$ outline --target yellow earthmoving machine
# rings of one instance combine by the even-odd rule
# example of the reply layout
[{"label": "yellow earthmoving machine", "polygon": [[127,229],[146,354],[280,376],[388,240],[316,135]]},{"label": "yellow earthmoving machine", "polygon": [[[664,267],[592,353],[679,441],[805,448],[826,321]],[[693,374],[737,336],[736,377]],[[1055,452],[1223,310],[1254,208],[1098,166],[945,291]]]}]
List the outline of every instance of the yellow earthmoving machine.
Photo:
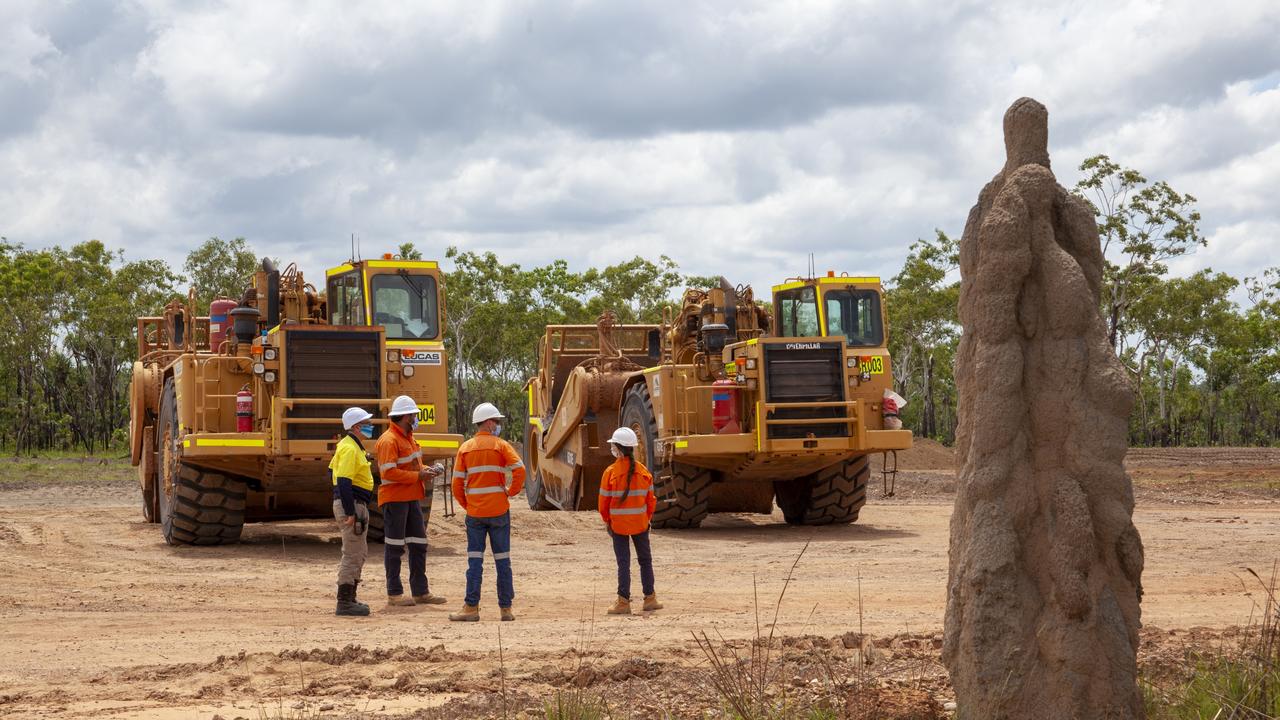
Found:
[{"label": "yellow earthmoving machine", "polygon": [[892,380],[882,288],[878,278],[829,275],[795,280],[773,287],[772,315],[755,301],[750,287],[733,287],[721,277],[719,288],[686,290],[679,312],[668,308],[660,325],[616,325],[608,314],[596,325],[548,326],[540,345],[538,375],[528,382],[529,422],[525,432],[526,496],[533,509],[595,509],[601,473],[612,461],[606,441],[618,426],[629,426],[641,440],[636,457],[654,472],[658,506],[652,523],[659,528],[697,527],[709,512],[771,513],[775,499],[787,523],[811,525],[854,522],[865,502],[870,469],[869,454],[910,448],[911,431],[886,428],[885,415],[896,416],[896,408],[882,404]]},{"label": "yellow earthmoving machine", "polygon": [[[462,437],[448,433],[443,280],[436,262],[402,260],[387,254],[380,259],[349,262],[327,271],[327,292],[319,293],[292,264],[282,272],[266,258],[239,300],[216,299],[203,316],[195,306],[194,289],[185,303],[174,300],[160,316],[137,318],[138,360],[134,363],[130,399],[130,438],[133,464],[139,468],[145,518],[159,524],[169,544],[213,545],[236,542],[246,521],[332,517],[332,493],[328,463],[343,432],[340,416],[345,408],[359,405],[374,414],[378,432],[385,428],[392,397],[403,394],[413,397],[421,412],[416,438],[426,462],[453,457]],[[371,506],[370,540],[382,539],[381,515]]]}]

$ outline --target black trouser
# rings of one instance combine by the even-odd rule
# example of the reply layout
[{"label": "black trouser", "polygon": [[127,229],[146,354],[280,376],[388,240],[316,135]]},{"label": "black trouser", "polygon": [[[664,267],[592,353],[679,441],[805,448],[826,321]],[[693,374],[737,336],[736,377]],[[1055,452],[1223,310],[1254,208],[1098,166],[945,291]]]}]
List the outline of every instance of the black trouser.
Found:
[{"label": "black trouser", "polygon": [[640,569],[641,582],[643,591],[646,596],[654,594],[655,579],[653,569],[649,534],[648,530],[635,535],[623,535],[610,531],[613,541],[613,546],[618,567],[618,596],[630,600],[631,575],[630,570],[630,545],[634,544]]},{"label": "black trouser", "polygon": [[425,520],[418,500],[399,502],[390,502],[381,505],[384,525],[384,561],[386,573],[387,594],[391,596],[402,595],[404,591],[400,575],[401,561],[407,544],[409,552],[409,582],[412,595],[419,596],[428,594],[428,582],[425,571],[427,544]]}]

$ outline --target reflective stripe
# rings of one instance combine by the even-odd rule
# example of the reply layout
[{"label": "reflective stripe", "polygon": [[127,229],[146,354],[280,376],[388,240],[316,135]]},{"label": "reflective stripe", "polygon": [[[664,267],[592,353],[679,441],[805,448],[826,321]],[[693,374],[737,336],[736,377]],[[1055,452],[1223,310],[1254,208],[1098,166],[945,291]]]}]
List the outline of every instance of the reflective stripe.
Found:
[{"label": "reflective stripe", "polygon": [[483,559],[483,551],[475,552],[477,551],[468,551],[466,556],[470,559]]},{"label": "reflective stripe", "polygon": [[649,495],[652,491],[650,487],[645,489],[634,489],[628,492],[620,490],[614,491],[609,491],[601,490],[599,494],[602,496],[611,497],[643,497]]},{"label": "reflective stripe", "polygon": [[389,469],[396,467],[397,463],[395,462],[389,462],[391,463],[386,463],[379,465],[379,471],[384,472]]},{"label": "reflective stripe", "polygon": [[465,479],[466,474],[461,471],[455,470],[453,474],[453,478],[458,479]]},{"label": "reflective stripe", "polygon": [[466,475],[467,476],[484,472],[495,472],[510,476],[511,472],[508,468],[500,466],[485,465],[467,468]]},{"label": "reflective stripe", "polygon": [[401,539],[387,538],[384,537],[384,544],[387,545],[397,546],[401,546],[405,545],[405,539]]},{"label": "reflective stripe", "polygon": [[518,460],[515,464],[508,466],[509,468],[513,470],[517,468],[521,468],[525,467],[523,463],[523,462]]},{"label": "reflective stripe", "polygon": [[466,488],[466,494],[469,495],[503,493],[507,492],[506,488],[502,486],[486,486],[488,487]]},{"label": "reflective stripe", "polygon": [[647,507],[637,507],[635,508],[610,508],[608,513],[612,516],[619,515],[637,515],[647,513]]},{"label": "reflective stripe", "polygon": [[426,545],[428,540],[424,537],[405,537],[404,542],[412,544],[421,544]]},{"label": "reflective stripe", "polygon": [[408,456],[399,458],[396,461],[397,464],[402,464],[413,460],[421,457],[422,454],[420,450],[416,451]]},{"label": "reflective stripe", "polygon": [[501,560],[510,558],[510,552],[493,553],[494,560]]}]

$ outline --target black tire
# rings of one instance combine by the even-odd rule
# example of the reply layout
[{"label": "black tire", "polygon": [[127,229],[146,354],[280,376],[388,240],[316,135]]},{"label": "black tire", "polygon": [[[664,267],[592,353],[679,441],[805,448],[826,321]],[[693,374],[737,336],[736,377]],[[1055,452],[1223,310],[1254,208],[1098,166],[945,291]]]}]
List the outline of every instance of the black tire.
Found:
[{"label": "black tire", "polygon": [[657,431],[656,421],[647,387],[641,383],[628,390],[621,414],[621,425],[632,429],[642,441],[636,458],[654,474],[657,508],[651,522],[652,527],[662,529],[698,527],[708,513],[713,477],[711,470],[682,463],[672,463],[669,469],[656,461]]},{"label": "black tire", "polygon": [[788,481],[778,481],[774,483],[776,501],[788,524],[801,525],[847,524],[857,521],[861,509],[866,502],[866,494],[870,471],[869,456],[862,455],[826,468],[807,476]]},{"label": "black tire", "polygon": [[161,455],[158,470],[160,490],[157,494],[159,517],[163,536],[169,545],[218,545],[238,542],[244,524],[246,485],[240,480],[189,465],[179,459],[178,448],[179,443],[174,382],[171,378],[165,381],[157,430],[161,433],[160,447]]},{"label": "black tire", "polygon": [[556,506],[546,499],[545,487],[540,469],[532,470],[537,464],[532,462],[539,450],[534,448],[540,448],[540,439],[535,433],[534,427],[531,423],[527,429],[523,452],[523,461],[527,475],[524,490],[525,497],[531,509],[537,511],[544,511],[557,510]]}]

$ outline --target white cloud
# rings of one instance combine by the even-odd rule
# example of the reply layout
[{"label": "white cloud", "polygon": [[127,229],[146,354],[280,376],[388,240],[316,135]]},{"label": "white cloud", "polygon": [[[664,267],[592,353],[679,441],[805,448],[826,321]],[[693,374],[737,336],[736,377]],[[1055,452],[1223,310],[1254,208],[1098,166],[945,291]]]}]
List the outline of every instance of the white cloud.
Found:
[{"label": "white cloud", "polygon": [[1274,198],[1280,171],[1280,10],[1271,2],[1240,0],[1228,10],[1197,2],[969,3],[808,2],[615,4],[569,0],[541,3],[310,3],[305,13],[272,2],[122,0],[90,7],[35,2],[0,10],[0,234],[35,247],[100,238],[136,256],[159,255],[179,267],[187,251],[208,235],[245,236],[262,252],[298,262],[311,274],[347,255],[350,233],[359,233],[366,255],[412,240],[438,256],[451,243],[531,265],[566,257],[576,268],[666,252],[692,274],[720,273],[761,287],[805,270],[812,251],[820,269],[894,275],[911,241],[940,228],[957,235],[980,188],[1003,164],[1000,116],[1014,98],[1030,94],[1049,105],[1055,171],[1070,186],[1082,158],[1100,152],[1198,197],[1209,248],[1174,264],[1180,273],[1208,265],[1240,274],[1268,261],[1280,219]]}]

